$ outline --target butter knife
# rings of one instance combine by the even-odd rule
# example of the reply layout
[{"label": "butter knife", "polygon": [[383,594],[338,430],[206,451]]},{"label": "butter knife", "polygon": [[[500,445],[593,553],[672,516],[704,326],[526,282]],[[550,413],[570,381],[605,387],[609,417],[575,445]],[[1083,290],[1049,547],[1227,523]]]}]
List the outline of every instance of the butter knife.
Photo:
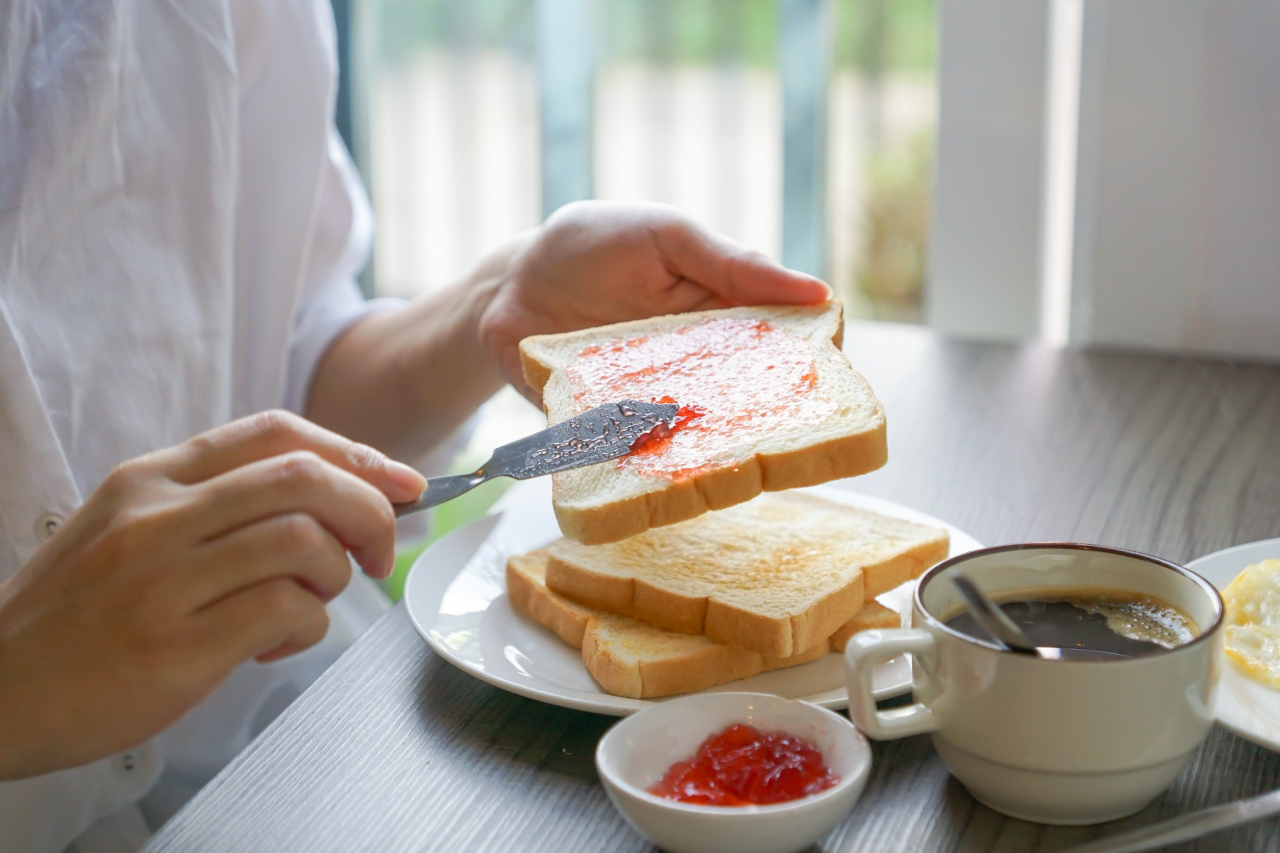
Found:
[{"label": "butter knife", "polygon": [[1199,838],[1207,834],[1261,820],[1280,814],[1280,790],[1207,808],[1154,824],[1067,849],[1062,853],[1139,853]]},{"label": "butter knife", "polygon": [[399,517],[433,507],[452,499],[489,480],[500,477],[523,480],[603,462],[625,455],[644,439],[674,428],[679,405],[626,400],[596,407],[539,432],[497,448],[487,463],[473,473],[431,478],[420,497],[411,502],[394,505],[395,516]]}]

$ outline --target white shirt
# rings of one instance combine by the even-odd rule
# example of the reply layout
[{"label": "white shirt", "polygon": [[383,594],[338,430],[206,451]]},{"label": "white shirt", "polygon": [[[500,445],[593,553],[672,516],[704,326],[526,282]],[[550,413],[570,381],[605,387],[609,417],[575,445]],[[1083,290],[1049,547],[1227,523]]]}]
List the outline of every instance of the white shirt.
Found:
[{"label": "white shirt", "polygon": [[[232,418],[279,405],[301,411],[314,366],[335,336],[376,304],[363,302],[352,278],[365,262],[372,226],[368,202],[332,123],[336,68],[330,0],[1,0],[0,5],[0,567],[0,579],[10,576],[120,461],[182,440]],[[81,853],[136,849],[156,826],[236,754],[387,605],[359,576],[331,608],[332,627],[323,644],[298,657],[270,665],[246,664],[202,705],[157,739],[92,765],[0,785],[0,851],[60,851],[73,842]]]}]

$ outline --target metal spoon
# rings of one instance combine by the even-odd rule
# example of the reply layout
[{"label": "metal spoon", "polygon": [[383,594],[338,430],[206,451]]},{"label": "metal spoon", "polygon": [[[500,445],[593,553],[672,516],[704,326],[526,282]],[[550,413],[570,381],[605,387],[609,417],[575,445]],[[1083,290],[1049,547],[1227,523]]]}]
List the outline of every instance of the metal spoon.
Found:
[{"label": "metal spoon", "polygon": [[952,582],[964,600],[968,610],[978,624],[1000,643],[1011,651],[1033,655],[1037,655],[1037,646],[1007,614],[989,598],[964,574],[957,572],[950,577]]},{"label": "metal spoon", "polygon": [[1037,656],[1045,660],[1083,659],[1110,659],[1124,656],[1113,653],[1089,649],[1037,646],[1017,624],[994,602],[981,591],[966,574],[957,572],[952,574],[951,580],[965,601],[968,610],[978,624],[999,643],[1012,652]]}]

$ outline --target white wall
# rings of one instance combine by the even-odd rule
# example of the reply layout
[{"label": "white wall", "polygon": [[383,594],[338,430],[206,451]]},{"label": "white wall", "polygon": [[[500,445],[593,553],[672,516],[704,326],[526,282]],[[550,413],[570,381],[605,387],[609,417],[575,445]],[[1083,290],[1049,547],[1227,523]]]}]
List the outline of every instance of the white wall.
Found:
[{"label": "white wall", "polygon": [[1039,330],[1040,227],[1046,55],[1049,0],[941,0],[939,8],[939,135],[926,314],[929,323],[946,334],[979,339],[1014,340],[1034,337]]},{"label": "white wall", "polygon": [[1146,347],[1280,359],[1280,3],[1243,0],[1085,0],[1071,340],[1077,343]]}]

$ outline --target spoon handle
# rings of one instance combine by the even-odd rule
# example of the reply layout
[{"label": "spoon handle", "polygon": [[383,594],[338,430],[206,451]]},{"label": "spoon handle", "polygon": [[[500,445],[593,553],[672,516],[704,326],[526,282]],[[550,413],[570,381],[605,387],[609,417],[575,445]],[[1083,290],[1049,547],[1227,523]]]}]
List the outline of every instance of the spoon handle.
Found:
[{"label": "spoon handle", "polygon": [[980,590],[968,576],[959,572],[954,572],[951,577],[951,581],[967,604],[968,610],[978,624],[999,642],[1012,651],[1033,655],[1037,654],[1036,645],[1004,611]]},{"label": "spoon handle", "polygon": [[1280,813],[1280,789],[1263,795],[1231,802],[1197,811],[1165,821],[1062,851],[1062,853],[1137,853],[1190,840],[1221,830],[1257,821]]}]

